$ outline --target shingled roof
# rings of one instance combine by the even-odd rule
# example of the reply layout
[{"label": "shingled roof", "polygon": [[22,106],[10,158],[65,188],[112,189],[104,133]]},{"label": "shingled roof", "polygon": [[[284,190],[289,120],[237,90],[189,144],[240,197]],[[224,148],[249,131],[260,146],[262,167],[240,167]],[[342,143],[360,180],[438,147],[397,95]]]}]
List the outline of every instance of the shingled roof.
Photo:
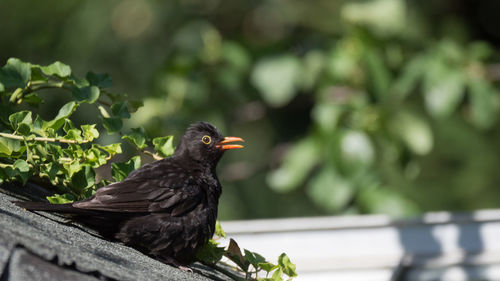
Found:
[{"label": "shingled roof", "polygon": [[106,241],[94,232],[82,226],[69,223],[66,218],[53,214],[42,212],[30,212],[16,206],[10,202],[20,200],[19,194],[31,195],[36,194],[41,198],[45,195],[43,190],[32,186],[24,187],[11,187],[3,185],[0,191],[0,280],[4,281],[57,280],[130,280],[138,281],[143,280],[230,280],[225,276],[199,265],[194,266],[195,273],[188,273],[154,260],[131,248],[118,243]]}]

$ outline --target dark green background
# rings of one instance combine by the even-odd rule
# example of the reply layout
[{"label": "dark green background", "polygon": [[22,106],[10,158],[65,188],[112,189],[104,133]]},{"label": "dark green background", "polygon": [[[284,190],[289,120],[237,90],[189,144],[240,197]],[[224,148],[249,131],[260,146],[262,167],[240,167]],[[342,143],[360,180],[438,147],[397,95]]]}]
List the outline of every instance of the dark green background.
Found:
[{"label": "dark green background", "polygon": [[[409,215],[430,210],[468,210],[500,207],[500,167],[499,87],[500,71],[498,45],[500,38],[499,1],[438,0],[434,1],[375,0],[371,1],[290,0],[254,1],[227,0],[144,1],[138,0],[112,1],[39,1],[1,0],[0,5],[0,60],[3,65],[10,56],[42,65],[58,60],[70,65],[76,74],[83,75],[89,70],[108,73],[113,77],[114,92],[127,93],[131,98],[144,100],[146,106],[133,115],[127,127],[144,126],[150,136],[175,134],[177,138],[190,122],[201,120],[213,122],[226,134],[244,137],[247,141],[245,150],[228,152],[218,168],[224,187],[220,211],[220,219],[299,216],[353,213],[387,213],[393,215]],[[47,101],[41,110],[42,115],[53,116],[65,101],[59,93],[41,93]],[[81,120],[94,120],[97,113],[91,108],[76,113]],[[118,137],[109,136],[101,140],[106,143]]]}]

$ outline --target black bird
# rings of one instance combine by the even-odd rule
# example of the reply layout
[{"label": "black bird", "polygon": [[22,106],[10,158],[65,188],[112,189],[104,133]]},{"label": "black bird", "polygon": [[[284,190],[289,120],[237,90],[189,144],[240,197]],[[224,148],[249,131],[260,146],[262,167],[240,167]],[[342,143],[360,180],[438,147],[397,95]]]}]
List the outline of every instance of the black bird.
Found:
[{"label": "black bird", "polygon": [[228,144],[243,139],[236,137],[223,137],[216,127],[206,122],[199,122],[190,126],[182,137],[172,157],[147,164],[131,173],[124,180],[101,188],[90,198],[77,202],[57,205],[44,202],[14,202],[19,206],[29,210],[56,212],[69,214],[72,220],[82,223],[96,230],[103,236],[111,240],[120,241],[162,262],[187,270],[197,251],[207,243],[214,233],[218,207],[218,200],[221,194],[221,185],[216,174],[216,165],[226,150],[244,147],[237,144]]}]

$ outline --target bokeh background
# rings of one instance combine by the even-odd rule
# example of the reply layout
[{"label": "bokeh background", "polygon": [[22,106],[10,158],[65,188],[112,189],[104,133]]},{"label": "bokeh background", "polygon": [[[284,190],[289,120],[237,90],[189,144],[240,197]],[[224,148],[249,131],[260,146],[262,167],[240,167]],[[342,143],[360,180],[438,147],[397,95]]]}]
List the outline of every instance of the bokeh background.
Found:
[{"label": "bokeh background", "polygon": [[[48,0],[42,1],[0,0],[0,61],[2,66],[10,56],[38,64],[49,64],[58,60],[70,65],[75,73],[82,76],[88,71],[109,73],[113,80],[113,90],[144,101],[144,107],[134,114],[127,124],[128,128],[143,126],[151,137],[175,134],[176,141],[190,122],[202,120],[214,123],[224,134],[243,137],[247,141],[245,150],[228,152],[219,166],[219,174],[224,186],[219,215],[222,220],[342,214],[383,213],[395,216],[408,216],[432,210],[462,211],[500,207],[500,91],[500,53],[497,47],[500,42],[500,2],[495,0],[378,0],[355,1],[333,0],[199,0],[165,1],[130,0],[116,1]],[[53,116],[65,101],[62,95],[47,94],[40,114]],[[97,113],[90,109],[76,113],[86,123],[96,117]],[[102,142],[118,141],[119,136],[103,137]]]}]

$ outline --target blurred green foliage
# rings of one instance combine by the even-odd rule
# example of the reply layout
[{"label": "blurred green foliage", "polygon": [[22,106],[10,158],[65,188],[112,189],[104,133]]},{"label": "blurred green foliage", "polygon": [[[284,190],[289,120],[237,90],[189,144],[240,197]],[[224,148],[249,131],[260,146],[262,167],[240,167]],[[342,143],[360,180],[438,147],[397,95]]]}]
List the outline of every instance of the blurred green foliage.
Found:
[{"label": "blurred green foliage", "polygon": [[[500,78],[498,18],[492,11],[499,7],[496,1],[335,0],[292,1],[272,0],[263,1],[221,0],[150,1],[142,0],[106,1],[31,1],[5,0],[0,3],[0,58],[3,63],[12,56],[44,65],[59,60],[73,66],[73,73],[93,69],[112,74],[116,91],[144,100],[144,107],[122,125],[128,128],[143,126],[150,136],[179,135],[190,122],[201,120],[213,122],[226,134],[243,137],[247,142],[245,150],[226,155],[218,171],[225,186],[219,216],[224,219],[351,213],[386,213],[394,215],[406,215],[429,210],[466,210],[498,207],[500,175],[496,170],[500,163],[499,91],[498,82]],[[51,115],[44,108],[58,108],[66,101],[48,96],[40,114]],[[85,121],[99,116],[96,110],[74,113]],[[166,138],[154,144],[158,150],[173,140]],[[113,114],[120,115],[118,105]]]}]

